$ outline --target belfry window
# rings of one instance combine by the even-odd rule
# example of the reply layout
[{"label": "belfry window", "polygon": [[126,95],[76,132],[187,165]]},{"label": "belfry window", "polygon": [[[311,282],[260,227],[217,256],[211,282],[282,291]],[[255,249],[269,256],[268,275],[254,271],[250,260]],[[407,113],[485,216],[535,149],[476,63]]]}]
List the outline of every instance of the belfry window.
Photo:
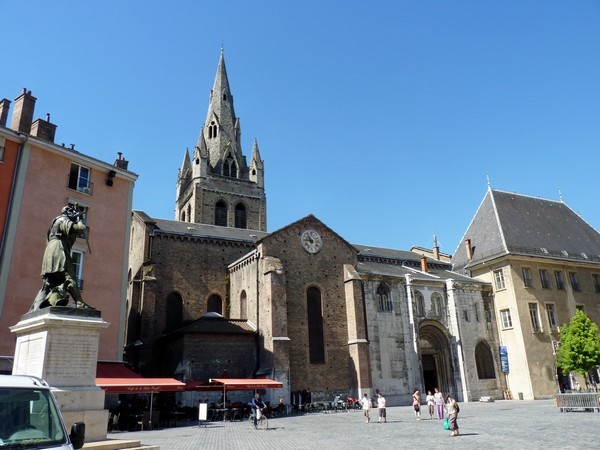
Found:
[{"label": "belfry window", "polygon": [[227,226],[227,204],[222,200],[220,200],[215,206],[215,225],[220,226]]},{"label": "belfry window", "polygon": [[307,291],[307,309],[309,349],[309,359],[310,363],[324,363],[325,361],[323,322],[323,318],[321,292],[317,287],[309,287]]},{"label": "belfry window", "polygon": [[238,228],[243,228],[243,229],[247,228],[247,221],[246,208],[244,204],[240,203],[236,205],[235,210],[235,227]]}]

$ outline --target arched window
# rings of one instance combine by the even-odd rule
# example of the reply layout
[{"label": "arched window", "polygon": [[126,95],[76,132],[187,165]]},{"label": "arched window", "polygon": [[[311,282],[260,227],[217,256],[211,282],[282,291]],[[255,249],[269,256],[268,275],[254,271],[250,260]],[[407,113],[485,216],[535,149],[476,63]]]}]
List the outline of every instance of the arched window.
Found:
[{"label": "arched window", "polygon": [[165,331],[170,332],[174,331],[182,325],[183,317],[183,303],[182,299],[180,295],[176,293],[172,293],[167,297],[166,305]]},{"label": "arched window", "polygon": [[387,285],[381,282],[377,288],[376,294],[377,304],[378,311],[383,312],[388,312],[393,310],[391,298],[389,289]]},{"label": "arched window", "polygon": [[224,200],[219,200],[215,206],[215,225],[222,226],[227,226],[227,205]]},{"label": "arched window", "polygon": [[482,341],[477,344],[475,351],[475,356],[478,378],[481,379],[495,379],[496,377],[494,367],[494,362],[492,353],[488,344]]},{"label": "arched window", "polygon": [[231,155],[232,154],[229,154],[223,163],[223,174],[224,176],[236,178],[237,176],[237,166],[235,161]]},{"label": "arched window", "polygon": [[185,222],[186,220],[186,215],[185,211],[182,211],[180,216],[180,220]]},{"label": "arched window", "polygon": [[242,291],[240,298],[240,318],[246,320],[247,320],[247,296],[246,291]]},{"label": "arched window", "polygon": [[207,305],[207,312],[215,312],[219,314],[223,315],[223,309],[222,300],[220,296],[215,294],[209,297]]},{"label": "arched window", "polygon": [[432,304],[432,308],[434,316],[438,317],[442,316],[443,312],[443,300],[440,294],[438,293],[433,293],[431,297]]},{"label": "arched window", "polygon": [[217,126],[215,122],[213,121],[211,121],[211,123],[208,128],[209,139],[216,138],[217,136]]},{"label": "arched window", "polygon": [[238,228],[243,228],[243,229],[247,228],[247,221],[246,208],[244,204],[242,203],[238,203],[235,208],[235,227]]},{"label": "arched window", "polygon": [[415,300],[416,314],[418,316],[424,316],[425,314],[424,299],[423,294],[419,291],[415,291],[414,296]]},{"label": "arched window", "polygon": [[309,287],[307,291],[307,311],[309,347],[309,359],[310,363],[325,363],[323,321],[321,291],[315,287]]},{"label": "arched window", "polygon": [[187,218],[189,222],[193,221],[191,219],[191,205],[188,204],[187,217]]}]

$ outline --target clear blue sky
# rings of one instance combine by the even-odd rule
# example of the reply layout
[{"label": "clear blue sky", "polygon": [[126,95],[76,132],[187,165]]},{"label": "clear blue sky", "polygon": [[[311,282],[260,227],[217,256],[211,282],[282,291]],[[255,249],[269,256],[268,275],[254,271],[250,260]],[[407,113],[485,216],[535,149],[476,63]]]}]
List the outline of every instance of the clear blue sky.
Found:
[{"label": "clear blue sky", "polygon": [[58,125],[56,143],[75,144],[77,150],[111,163],[120,150],[138,175],[133,206],[155,217],[173,219],[176,179],[186,147],[193,149],[205,117],[222,44],[237,115],[241,119],[243,149],[249,161],[253,138],[257,139],[265,165],[269,232],[312,213],[351,243],[405,249],[415,245],[430,247],[435,233],[444,252],[453,253],[486,192],[488,175],[494,188],[557,200],[561,191],[565,202],[600,230],[599,186],[600,106],[600,1],[511,0],[507,1],[313,1],[128,1],[0,0],[3,66],[0,72],[0,96],[13,101],[25,86],[37,97],[36,118],[51,112],[51,121]]}]

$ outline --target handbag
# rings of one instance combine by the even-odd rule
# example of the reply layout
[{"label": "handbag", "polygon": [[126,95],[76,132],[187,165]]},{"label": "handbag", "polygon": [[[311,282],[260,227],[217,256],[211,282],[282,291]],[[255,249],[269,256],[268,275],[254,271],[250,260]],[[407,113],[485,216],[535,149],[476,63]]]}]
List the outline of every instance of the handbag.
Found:
[{"label": "handbag", "polygon": [[444,418],[444,424],[443,429],[446,430],[450,430],[450,427],[449,418]]}]

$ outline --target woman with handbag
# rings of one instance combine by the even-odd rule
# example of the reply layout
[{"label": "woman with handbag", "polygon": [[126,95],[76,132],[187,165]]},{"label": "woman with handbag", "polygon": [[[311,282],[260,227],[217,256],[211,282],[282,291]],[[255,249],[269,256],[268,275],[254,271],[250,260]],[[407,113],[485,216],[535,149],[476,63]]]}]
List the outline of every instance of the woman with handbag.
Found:
[{"label": "woman with handbag", "polygon": [[446,398],[446,404],[448,412],[451,433],[450,436],[459,436],[459,428],[457,422],[457,417],[460,409],[456,401],[449,394]]}]

